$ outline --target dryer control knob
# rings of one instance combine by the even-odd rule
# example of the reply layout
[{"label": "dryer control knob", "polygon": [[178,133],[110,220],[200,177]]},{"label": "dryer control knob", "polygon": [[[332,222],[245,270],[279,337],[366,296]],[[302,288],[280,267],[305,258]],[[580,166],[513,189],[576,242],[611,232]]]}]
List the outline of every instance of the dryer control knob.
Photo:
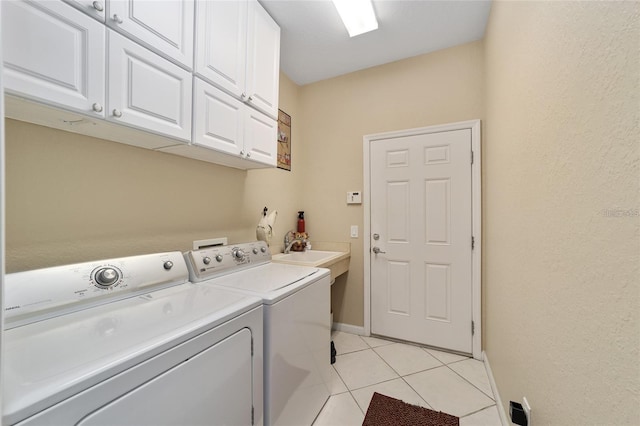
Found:
[{"label": "dryer control knob", "polygon": [[206,265],[210,264],[211,260],[211,258],[209,257],[204,257],[203,259],[203,263]]},{"label": "dryer control knob", "polygon": [[217,256],[216,254],[216,258],[215,256],[217,262],[222,262],[223,258],[224,257],[220,254],[218,254]]},{"label": "dryer control knob", "polygon": [[242,249],[236,248],[232,250],[232,254],[234,258],[241,261],[244,260],[245,256],[245,252]]},{"label": "dryer control knob", "polygon": [[264,247],[260,247],[262,248],[260,249],[262,253],[266,253],[267,252],[267,248],[263,246]]},{"label": "dryer control knob", "polygon": [[174,265],[172,261],[166,261],[163,265],[164,269],[167,270],[171,270]]},{"label": "dryer control knob", "polygon": [[252,250],[253,254],[258,254],[259,250],[257,248],[253,248]]},{"label": "dryer control knob", "polygon": [[96,272],[95,277],[96,284],[100,287],[107,288],[111,286],[118,280],[119,276],[117,271],[112,268],[107,267],[101,269]]}]

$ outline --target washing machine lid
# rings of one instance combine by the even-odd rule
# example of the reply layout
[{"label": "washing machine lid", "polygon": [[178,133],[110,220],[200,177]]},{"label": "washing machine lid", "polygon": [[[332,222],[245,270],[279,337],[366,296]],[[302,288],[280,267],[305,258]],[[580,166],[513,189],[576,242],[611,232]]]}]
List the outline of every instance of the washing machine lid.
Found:
[{"label": "washing machine lid", "polygon": [[188,283],[173,287],[11,329],[4,333],[3,387],[4,421],[13,423],[36,413],[199,334],[220,325],[237,316],[261,305],[261,299],[221,289]]},{"label": "washing machine lid", "polygon": [[202,282],[201,284],[211,284],[245,292],[261,297],[266,304],[273,303],[316,281],[329,275],[330,271],[326,269],[269,262],[268,263]]}]

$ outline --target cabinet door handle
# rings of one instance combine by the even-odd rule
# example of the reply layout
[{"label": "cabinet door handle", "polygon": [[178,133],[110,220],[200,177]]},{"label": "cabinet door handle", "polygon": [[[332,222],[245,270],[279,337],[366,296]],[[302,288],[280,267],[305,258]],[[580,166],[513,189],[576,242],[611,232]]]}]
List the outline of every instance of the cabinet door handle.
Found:
[{"label": "cabinet door handle", "polygon": [[246,155],[247,158],[251,157],[251,153],[249,151]]},{"label": "cabinet door handle", "polygon": [[114,117],[118,118],[122,117],[122,112],[120,110],[116,109],[114,109],[112,113]]},{"label": "cabinet door handle", "polygon": [[102,3],[103,2],[98,1],[94,1],[92,4],[93,8],[98,11],[100,12],[104,11],[104,7]]},{"label": "cabinet door handle", "polygon": [[248,102],[251,102],[253,100],[253,96],[249,96],[248,98]]},{"label": "cabinet door handle", "polygon": [[244,150],[241,150],[240,152],[240,156],[244,156],[245,152],[244,154]]},{"label": "cabinet door handle", "polygon": [[103,108],[101,104],[99,103],[94,103],[92,106],[93,111],[99,113],[103,111]]},{"label": "cabinet door handle", "polygon": [[246,93],[242,93],[241,95],[241,99],[244,100],[246,97]]},{"label": "cabinet door handle", "polygon": [[114,14],[112,18],[112,20],[119,24],[122,24],[123,22],[122,18],[118,17],[120,16],[116,14]]}]

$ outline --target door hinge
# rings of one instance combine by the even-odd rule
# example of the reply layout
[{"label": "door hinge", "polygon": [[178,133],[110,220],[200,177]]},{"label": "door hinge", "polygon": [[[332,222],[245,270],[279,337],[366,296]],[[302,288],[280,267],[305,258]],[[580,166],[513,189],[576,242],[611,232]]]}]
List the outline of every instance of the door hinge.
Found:
[{"label": "door hinge", "polygon": [[475,152],[471,151],[471,164],[475,163],[474,162],[474,153]]},{"label": "door hinge", "polygon": [[472,251],[475,247],[475,239],[473,235],[471,238],[471,245]]},{"label": "door hinge", "polygon": [[254,422],[254,408],[252,405],[251,410],[251,423],[252,425],[256,424]]},{"label": "door hinge", "polygon": [[471,323],[471,327],[472,337],[475,333],[475,323],[473,320]]}]

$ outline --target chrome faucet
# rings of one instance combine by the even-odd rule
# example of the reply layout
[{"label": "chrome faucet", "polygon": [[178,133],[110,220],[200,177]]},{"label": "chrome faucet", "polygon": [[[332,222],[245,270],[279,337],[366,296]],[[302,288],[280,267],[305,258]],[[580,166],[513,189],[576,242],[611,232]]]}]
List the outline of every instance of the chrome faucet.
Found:
[{"label": "chrome faucet", "polygon": [[[290,253],[291,247],[297,242],[301,242],[306,249],[306,240],[301,238],[295,238],[295,235],[293,231],[289,231],[285,234],[284,241],[284,254],[286,254]],[[290,234],[293,238],[291,239],[289,238]]]}]

